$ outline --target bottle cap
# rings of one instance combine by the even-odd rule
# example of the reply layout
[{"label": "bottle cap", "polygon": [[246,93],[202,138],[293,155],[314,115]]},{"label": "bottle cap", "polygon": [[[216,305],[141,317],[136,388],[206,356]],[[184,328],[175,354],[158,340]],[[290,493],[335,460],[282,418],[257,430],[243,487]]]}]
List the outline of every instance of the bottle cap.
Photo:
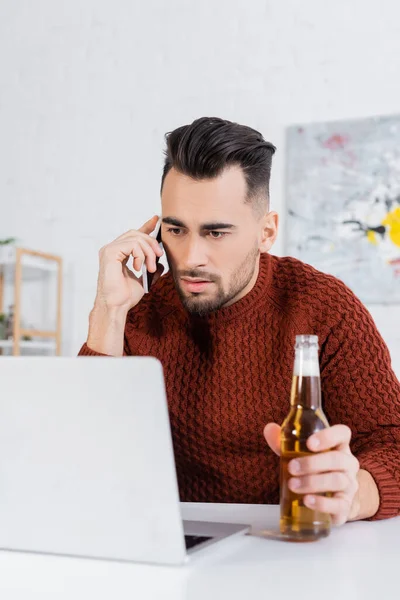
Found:
[{"label": "bottle cap", "polygon": [[296,335],[296,347],[297,347],[301,345],[303,347],[318,346],[318,336],[316,335],[307,334],[304,334],[300,335]]}]

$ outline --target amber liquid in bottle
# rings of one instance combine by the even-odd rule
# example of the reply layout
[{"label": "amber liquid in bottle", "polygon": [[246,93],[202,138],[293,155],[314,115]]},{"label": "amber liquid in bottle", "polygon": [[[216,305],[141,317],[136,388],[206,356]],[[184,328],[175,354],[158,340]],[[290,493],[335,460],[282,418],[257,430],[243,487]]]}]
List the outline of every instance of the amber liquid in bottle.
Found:
[{"label": "amber liquid in bottle", "polygon": [[280,485],[280,529],[282,533],[296,539],[305,541],[315,539],[329,535],[331,526],[330,515],[305,507],[303,500],[304,496],[291,491],[288,487],[288,480],[293,476],[288,471],[288,463],[294,458],[307,455],[315,454],[307,449],[306,442],[309,436],[316,432],[330,426],[321,408],[321,392],[318,353],[318,337],[313,335],[296,336],[294,372],[292,383],[289,413],[282,425],[281,434]]}]

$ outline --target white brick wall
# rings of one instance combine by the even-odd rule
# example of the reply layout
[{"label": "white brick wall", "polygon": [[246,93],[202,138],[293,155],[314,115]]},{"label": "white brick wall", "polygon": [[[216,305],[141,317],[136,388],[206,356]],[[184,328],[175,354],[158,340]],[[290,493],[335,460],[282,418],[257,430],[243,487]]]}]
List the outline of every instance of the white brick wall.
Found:
[{"label": "white brick wall", "polygon": [[[24,245],[61,254],[66,263],[64,326],[64,353],[75,354],[87,333],[87,318],[95,293],[98,248],[128,228],[140,226],[159,206],[159,186],[164,132],[204,114],[220,116],[254,126],[279,147],[273,167],[272,190],[273,208],[284,214],[284,127],[293,123],[397,113],[400,105],[400,5],[398,0],[337,0],[334,4],[317,0],[218,0],[182,0],[135,2],[128,0],[40,0],[3,0],[0,4],[0,237],[16,235]],[[369,307],[390,348],[396,368],[400,374],[400,308]],[[285,251],[282,235],[274,248],[278,255]]]}]

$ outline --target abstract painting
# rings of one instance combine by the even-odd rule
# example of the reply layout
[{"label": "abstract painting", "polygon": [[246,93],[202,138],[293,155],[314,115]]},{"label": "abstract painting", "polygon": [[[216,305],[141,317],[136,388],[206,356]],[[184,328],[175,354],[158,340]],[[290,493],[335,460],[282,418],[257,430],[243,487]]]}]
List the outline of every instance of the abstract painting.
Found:
[{"label": "abstract painting", "polygon": [[344,281],[364,303],[394,304],[400,302],[400,116],[391,116],[290,127],[287,133],[287,199],[286,246],[287,254],[298,258],[322,271],[332,274]]}]

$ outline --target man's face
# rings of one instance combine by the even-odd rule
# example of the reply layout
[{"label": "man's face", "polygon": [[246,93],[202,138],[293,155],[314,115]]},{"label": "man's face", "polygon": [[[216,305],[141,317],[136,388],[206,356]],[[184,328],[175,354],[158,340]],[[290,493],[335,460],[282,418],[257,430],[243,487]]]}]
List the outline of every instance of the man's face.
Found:
[{"label": "man's face", "polygon": [[162,239],[176,287],[187,312],[203,315],[234,303],[250,291],[257,279],[260,252],[265,252],[271,247],[276,235],[276,212],[258,216],[251,205],[245,203],[247,188],[244,176],[240,167],[231,167],[216,178],[196,181],[172,168],[165,179],[162,194]]}]

